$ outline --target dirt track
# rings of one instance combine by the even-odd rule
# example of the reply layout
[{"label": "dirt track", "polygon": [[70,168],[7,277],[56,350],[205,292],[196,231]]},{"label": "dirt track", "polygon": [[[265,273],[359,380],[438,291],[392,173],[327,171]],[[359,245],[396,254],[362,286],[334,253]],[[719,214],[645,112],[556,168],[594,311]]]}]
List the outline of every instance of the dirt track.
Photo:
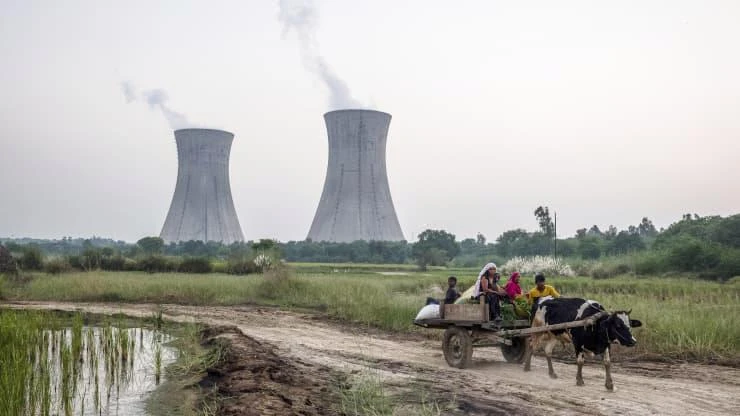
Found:
[{"label": "dirt track", "polygon": [[[346,325],[338,325],[312,315],[255,307],[200,307],[164,305],[164,318],[184,322],[196,321],[211,325],[233,325],[246,335],[276,348],[275,352],[289,361],[300,362],[303,368],[330,369],[346,374],[356,374],[371,369],[387,383],[401,390],[422,386],[432,392],[429,398],[444,401],[454,400],[461,412],[476,414],[563,414],[613,415],[662,414],[668,415],[711,414],[740,414],[740,369],[698,364],[628,363],[613,365],[615,392],[605,391],[603,366],[596,362],[588,362],[584,368],[585,387],[575,386],[575,364],[555,363],[558,380],[549,379],[544,358],[533,357],[533,372],[524,373],[520,365],[506,363],[498,348],[484,348],[475,350],[473,368],[460,370],[448,367],[443,358],[439,342],[356,330]],[[7,307],[67,310],[81,310],[94,313],[123,313],[128,315],[150,317],[158,308],[154,305],[80,304],[69,303],[27,302],[2,305]],[[317,374],[317,378],[326,379],[326,374]]]}]

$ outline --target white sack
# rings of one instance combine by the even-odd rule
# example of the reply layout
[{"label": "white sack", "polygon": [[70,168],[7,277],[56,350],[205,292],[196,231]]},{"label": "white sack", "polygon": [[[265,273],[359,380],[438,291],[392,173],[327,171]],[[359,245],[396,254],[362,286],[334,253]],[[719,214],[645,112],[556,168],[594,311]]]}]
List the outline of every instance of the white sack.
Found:
[{"label": "white sack", "polygon": [[440,318],[440,313],[439,311],[440,305],[435,304],[431,304],[423,307],[416,316],[415,320],[422,320]]}]

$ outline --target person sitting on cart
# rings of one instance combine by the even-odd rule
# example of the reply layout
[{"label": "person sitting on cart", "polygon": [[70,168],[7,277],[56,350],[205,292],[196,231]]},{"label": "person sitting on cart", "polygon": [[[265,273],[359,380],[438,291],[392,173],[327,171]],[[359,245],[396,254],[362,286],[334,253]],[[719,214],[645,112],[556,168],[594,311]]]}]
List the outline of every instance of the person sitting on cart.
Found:
[{"label": "person sitting on cart", "polygon": [[506,293],[512,301],[522,294],[521,287],[519,283],[520,279],[520,272],[513,272],[510,277],[505,286]]},{"label": "person sitting on cart", "polygon": [[448,289],[444,300],[444,304],[454,304],[455,302],[461,295],[456,288],[457,280],[456,276],[450,276],[448,279]]},{"label": "person sitting on cart", "polygon": [[528,302],[532,305],[531,310],[531,316],[533,317],[540,299],[549,296],[555,298],[561,297],[559,293],[553,286],[545,284],[546,279],[543,273],[540,272],[535,275],[535,284],[537,285],[526,294]]},{"label": "person sitting on cart", "polygon": [[520,282],[521,277],[520,273],[515,271],[511,275],[505,286],[505,290],[508,301],[513,304],[515,314],[520,317],[530,317],[528,305],[526,299],[522,294],[522,290],[519,282]]},{"label": "person sitting on cart", "polygon": [[473,295],[476,299],[480,296],[485,296],[486,300],[489,304],[489,309],[490,319],[497,323],[502,321],[500,304],[499,303],[500,298],[506,296],[506,292],[498,286],[495,277],[497,269],[495,263],[488,263],[483,268],[479,274]]}]

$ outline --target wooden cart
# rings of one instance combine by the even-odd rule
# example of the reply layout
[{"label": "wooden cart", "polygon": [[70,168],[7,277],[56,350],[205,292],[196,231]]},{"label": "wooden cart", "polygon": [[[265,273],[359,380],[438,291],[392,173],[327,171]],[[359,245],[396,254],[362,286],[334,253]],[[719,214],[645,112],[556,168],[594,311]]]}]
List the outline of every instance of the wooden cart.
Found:
[{"label": "wooden cart", "polygon": [[481,296],[480,304],[456,304],[440,305],[440,318],[414,320],[414,324],[427,328],[445,329],[442,346],[445,359],[450,366],[458,368],[465,368],[469,366],[472,360],[473,348],[495,346],[500,345],[502,353],[506,361],[512,363],[523,363],[528,345],[528,337],[533,334],[561,329],[589,326],[607,313],[601,312],[582,320],[546,326],[532,328],[528,319],[503,320],[498,325],[489,319],[489,307],[485,302],[485,298]]}]

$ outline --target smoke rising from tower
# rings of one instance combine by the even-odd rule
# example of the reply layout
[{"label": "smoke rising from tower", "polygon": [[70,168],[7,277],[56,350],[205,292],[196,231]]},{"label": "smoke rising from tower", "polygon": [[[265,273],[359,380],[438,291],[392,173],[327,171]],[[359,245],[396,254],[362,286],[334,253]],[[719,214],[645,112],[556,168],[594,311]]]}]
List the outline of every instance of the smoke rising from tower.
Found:
[{"label": "smoke rising from tower", "polygon": [[279,0],[279,20],[284,24],[283,37],[291,30],[295,31],[299,40],[303,65],[323,82],[329,90],[329,109],[361,108],[365,107],[352,97],[350,90],[346,83],[336,75],[324,58],[320,54],[319,47],[315,34],[318,19],[317,12],[312,0]]},{"label": "smoke rising from tower", "polygon": [[226,131],[207,129],[182,129],[175,132],[178,155],[178,172],[176,186],[169,211],[160,236],[166,242],[175,242],[195,240],[220,242],[227,244],[244,240],[233,202],[229,178],[229,163],[230,151],[234,135]]},{"label": "smoke rising from tower", "polygon": [[386,170],[386,143],[391,114],[370,110],[340,110],[328,112],[324,116],[328,132],[329,153],[325,183],[319,204],[307,238],[316,241],[349,242],[359,240],[374,241],[400,241],[404,239],[391,197]]},{"label": "smoke rising from tower", "polygon": [[139,93],[134,85],[128,81],[122,81],[121,87],[127,103],[135,102],[141,99],[147,102],[151,109],[159,109],[167,121],[170,127],[174,130],[197,127],[188,121],[187,117],[183,114],[172,110],[167,104],[168,96],[165,90],[161,89],[156,89],[144,91]]}]

